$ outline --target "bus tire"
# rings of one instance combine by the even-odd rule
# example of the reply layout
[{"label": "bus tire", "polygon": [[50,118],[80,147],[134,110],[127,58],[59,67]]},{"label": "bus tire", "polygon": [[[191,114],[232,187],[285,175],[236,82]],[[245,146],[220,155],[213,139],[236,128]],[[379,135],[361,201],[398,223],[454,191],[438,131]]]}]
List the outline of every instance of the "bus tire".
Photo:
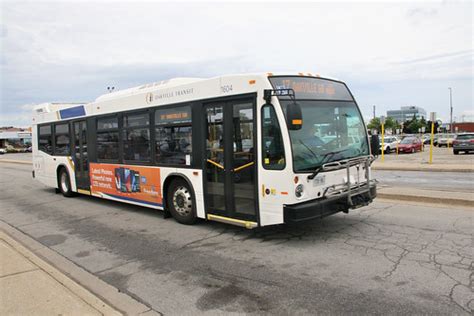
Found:
[{"label": "bus tire", "polygon": [[71,183],[69,175],[66,169],[67,168],[61,168],[59,172],[58,179],[58,184],[60,192],[62,193],[64,197],[73,197],[74,193],[71,188]]},{"label": "bus tire", "polygon": [[170,212],[174,219],[178,222],[182,224],[191,225],[195,223],[197,219],[195,209],[195,199],[192,191],[188,183],[182,178],[177,179],[173,180],[168,189],[167,200],[167,205]]}]

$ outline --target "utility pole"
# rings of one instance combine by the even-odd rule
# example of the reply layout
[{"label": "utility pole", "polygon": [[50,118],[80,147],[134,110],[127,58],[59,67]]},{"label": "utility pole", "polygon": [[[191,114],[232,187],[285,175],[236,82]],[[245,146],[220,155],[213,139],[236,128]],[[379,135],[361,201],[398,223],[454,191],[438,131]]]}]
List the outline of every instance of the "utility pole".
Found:
[{"label": "utility pole", "polygon": [[450,131],[452,134],[453,128],[453,114],[452,97],[452,88],[450,87],[448,88],[450,92]]},{"label": "utility pole", "polygon": [[373,116],[374,120],[376,116],[376,107],[377,106],[373,105]]}]

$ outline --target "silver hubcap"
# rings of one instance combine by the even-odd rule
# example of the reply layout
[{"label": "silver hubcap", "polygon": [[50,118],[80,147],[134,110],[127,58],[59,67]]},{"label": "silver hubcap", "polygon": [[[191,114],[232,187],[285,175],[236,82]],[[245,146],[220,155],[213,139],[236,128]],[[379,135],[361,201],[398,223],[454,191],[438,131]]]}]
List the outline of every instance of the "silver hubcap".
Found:
[{"label": "silver hubcap", "polygon": [[178,214],[182,216],[188,216],[192,211],[192,199],[191,195],[189,191],[186,187],[180,186],[175,191],[173,195],[173,205]]},{"label": "silver hubcap", "polygon": [[69,188],[68,187],[69,184],[68,183],[67,174],[63,172],[61,175],[61,187],[63,191],[63,192],[67,192]]}]

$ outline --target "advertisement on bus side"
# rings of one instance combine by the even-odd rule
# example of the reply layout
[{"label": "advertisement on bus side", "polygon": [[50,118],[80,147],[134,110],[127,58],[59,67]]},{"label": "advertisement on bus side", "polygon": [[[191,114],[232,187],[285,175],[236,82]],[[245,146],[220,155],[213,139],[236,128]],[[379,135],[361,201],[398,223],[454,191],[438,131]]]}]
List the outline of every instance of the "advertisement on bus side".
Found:
[{"label": "advertisement on bus side", "polygon": [[160,168],[145,167],[132,165],[105,164],[99,163],[90,163],[91,194],[93,195],[125,201],[136,202],[154,206],[162,206],[162,200],[160,182]]}]

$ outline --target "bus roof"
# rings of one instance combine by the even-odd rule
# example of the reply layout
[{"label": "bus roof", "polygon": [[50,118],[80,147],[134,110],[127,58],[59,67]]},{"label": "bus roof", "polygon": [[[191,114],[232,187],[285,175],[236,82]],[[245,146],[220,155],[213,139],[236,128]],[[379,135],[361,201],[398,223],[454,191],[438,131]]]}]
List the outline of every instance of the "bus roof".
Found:
[{"label": "bus roof", "polygon": [[[259,77],[282,76],[307,76],[320,77],[319,75],[310,73],[286,73],[258,73],[240,74],[236,74],[226,75],[208,78],[174,78],[151,83],[145,84],[139,86],[121,90],[114,92],[104,94],[98,97],[94,102],[99,102],[113,99],[140,93],[148,92],[148,90],[163,89],[178,87],[184,85],[188,85],[193,83],[200,82],[208,80],[223,79],[242,79],[242,77]],[[339,80],[332,78],[325,77],[322,79],[327,79],[339,81]]]},{"label": "bus roof", "polygon": [[[56,121],[66,119],[61,114],[71,108],[71,113],[64,114],[67,116],[72,115],[73,109],[77,113],[84,113],[82,116],[96,115],[144,107],[178,103],[187,101],[234,95],[238,94],[255,92],[260,89],[270,87],[270,83],[267,78],[273,76],[296,76],[315,77],[338,81],[337,79],[325,77],[312,73],[294,73],[284,72],[272,73],[254,73],[225,75],[209,78],[175,78],[142,85],[101,95],[92,102],[44,103],[35,106],[33,112],[33,124],[44,122]],[[226,87],[232,87],[231,91],[225,91]],[[84,110],[78,109],[80,106]]]},{"label": "bus roof", "polygon": [[199,81],[206,80],[201,78],[171,78],[173,79],[164,80],[152,83],[145,84],[140,86],[116,91],[117,92],[107,93],[100,96],[94,101],[97,102],[114,99],[119,97],[131,95],[138,93],[143,93],[144,90],[160,88],[167,88],[176,87],[193,83]]}]

